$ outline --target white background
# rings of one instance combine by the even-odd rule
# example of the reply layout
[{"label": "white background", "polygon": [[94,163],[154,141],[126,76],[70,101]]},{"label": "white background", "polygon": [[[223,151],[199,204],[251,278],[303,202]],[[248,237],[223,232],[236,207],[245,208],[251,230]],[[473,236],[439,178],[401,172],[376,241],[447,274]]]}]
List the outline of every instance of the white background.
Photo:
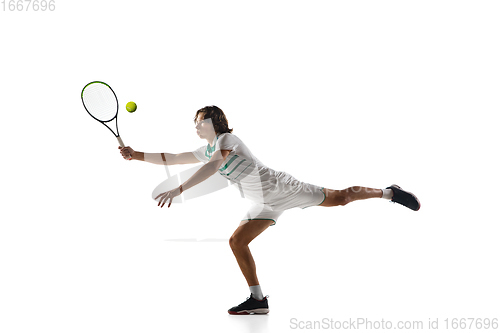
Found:
[{"label": "white background", "polygon": [[[489,318],[500,317],[498,195],[498,122],[500,78],[500,5],[494,1],[95,1],[56,1],[55,12],[13,11],[0,11],[1,202],[0,247],[0,332],[192,332],[196,331],[243,332],[283,332],[291,329],[290,318],[305,322],[326,318],[382,320],[438,320],[442,329],[446,318]],[[150,193],[165,177],[164,167],[122,160],[112,134],[84,111],[79,94],[85,84],[94,80],[102,80],[113,86],[122,107],[131,99],[139,105],[136,113],[119,112],[120,133],[126,144],[144,152],[187,152],[206,144],[195,135],[192,119],[197,108],[215,104],[225,111],[231,127],[261,161],[273,169],[286,171],[303,181],[335,189],[356,185],[383,188],[395,183],[417,194],[423,206],[419,213],[376,199],[336,208],[295,209],[284,213],[277,223],[251,243],[264,295],[270,294],[269,316],[229,316],[226,311],[250,294],[227,242],[248,205],[232,188],[165,209],[158,208]]]}]

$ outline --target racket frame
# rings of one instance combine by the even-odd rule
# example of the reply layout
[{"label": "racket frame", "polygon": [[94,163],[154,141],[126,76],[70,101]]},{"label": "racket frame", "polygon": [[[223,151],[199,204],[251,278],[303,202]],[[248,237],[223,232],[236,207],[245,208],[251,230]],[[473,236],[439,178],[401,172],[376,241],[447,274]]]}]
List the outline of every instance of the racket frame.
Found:
[{"label": "racket frame", "polygon": [[[113,89],[106,83],[102,81],[93,81],[84,86],[81,93],[82,104],[83,104],[85,109],[91,117],[101,123],[109,129],[117,139],[119,143],[122,148],[125,147],[125,146],[119,134],[118,123],[118,118],[119,104],[118,99]],[[88,110],[86,105],[84,101],[83,94],[85,90],[88,86],[92,84],[97,84],[95,83],[103,84],[109,88],[113,94],[115,98],[116,102],[116,107],[117,107],[115,115],[109,120],[104,121],[97,118]],[[114,119],[115,120],[116,134],[106,123],[113,121]],[[131,156],[128,157],[131,158]]]}]

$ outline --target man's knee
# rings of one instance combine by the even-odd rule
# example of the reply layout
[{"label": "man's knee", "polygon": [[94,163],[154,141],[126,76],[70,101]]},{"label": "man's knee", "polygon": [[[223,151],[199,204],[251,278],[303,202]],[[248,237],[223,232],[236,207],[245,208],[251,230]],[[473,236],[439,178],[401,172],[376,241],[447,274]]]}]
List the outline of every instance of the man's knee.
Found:
[{"label": "man's knee", "polygon": [[328,191],[328,196],[326,201],[328,202],[328,206],[343,206],[347,204],[352,201],[351,196],[349,192],[349,189],[343,189],[345,190]]},{"label": "man's knee", "polygon": [[351,201],[350,196],[347,190],[341,190],[335,201],[337,205],[344,206],[348,204]]},{"label": "man's knee", "polygon": [[229,244],[232,250],[237,250],[247,245],[242,239],[240,236],[233,234],[229,239]]}]

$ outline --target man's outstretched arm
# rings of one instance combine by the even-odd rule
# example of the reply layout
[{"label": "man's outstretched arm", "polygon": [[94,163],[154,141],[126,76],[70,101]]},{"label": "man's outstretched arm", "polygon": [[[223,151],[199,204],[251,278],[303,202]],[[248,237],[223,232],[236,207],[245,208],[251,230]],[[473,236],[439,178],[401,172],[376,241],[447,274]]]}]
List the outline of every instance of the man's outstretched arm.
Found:
[{"label": "man's outstretched arm", "polygon": [[160,199],[157,206],[163,207],[166,202],[169,201],[168,207],[169,207],[174,197],[178,196],[184,191],[204,181],[214,174],[215,174],[231,151],[229,150],[216,151],[209,162],[204,165],[192,176],[180,186],[172,190],[159,194],[155,199]]},{"label": "man's outstretched arm", "polygon": [[127,146],[123,148],[119,147],[120,152],[125,159],[129,159],[129,156],[132,156],[131,160],[136,160],[143,161],[154,164],[163,165],[190,164],[195,163],[201,162],[196,158],[192,152],[188,152],[176,154],[164,153],[146,153],[133,150],[132,148]]},{"label": "man's outstretched arm", "polygon": [[231,150],[224,150],[218,151],[212,157],[209,162],[200,168],[197,172],[181,185],[182,187],[182,191],[185,191],[209,178],[211,176],[219,169],[226,158],[229,154]]}]

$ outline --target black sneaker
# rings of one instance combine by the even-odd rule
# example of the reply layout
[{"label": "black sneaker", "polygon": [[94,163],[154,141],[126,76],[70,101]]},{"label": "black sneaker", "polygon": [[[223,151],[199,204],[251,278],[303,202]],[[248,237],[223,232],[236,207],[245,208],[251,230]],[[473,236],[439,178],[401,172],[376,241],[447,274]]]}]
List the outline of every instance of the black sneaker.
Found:
[{"label": "black sneaker", "polygon": [[228,313],[234,315],[262,314],[267,314],[269,311],[268,302],[267,300],[268,296],[265,297],[260,301],[252,297],[252,293],[251,296],[244,302],[228,310]]},{"label": "black sneaker", "polygon": [[393,193],[393,196],[392,201],[398,203],[415,211],[418,211],[420,208],[420,203],[417,197],[413,194],[409,192],[403,190],[397,185],[393,185],[389,187],[386,188],[388,189],[392,189]]}]

